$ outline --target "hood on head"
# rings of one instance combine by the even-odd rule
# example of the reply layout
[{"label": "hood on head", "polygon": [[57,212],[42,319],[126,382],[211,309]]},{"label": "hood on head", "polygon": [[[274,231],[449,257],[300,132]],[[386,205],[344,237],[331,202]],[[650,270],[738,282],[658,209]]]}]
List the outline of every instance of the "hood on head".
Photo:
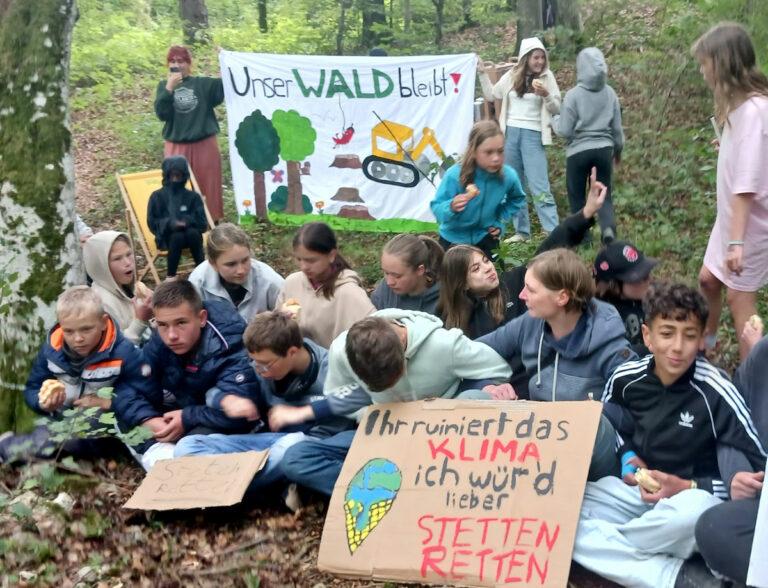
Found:
[{"label": "hood on head", "polygon": [[[130,242],[127,234],[116,231],[108,230],[98,232],[83,244],[83,256],[86,271],[95,284],[109,291],[123,296],[127,296],[112,275],[109,266],[109,254],[116,239],[122,235]],[[134,267],[134,284],[136,279],[136,272]]]},{"label": "hood on head", "polygon": [[604,56],[598,48],[594,47],[590,47],[582,50],[578,55],[576,64],[577,76],[577,84],[589,90],[594,91],[600,90],[605,86],[607,77],[608,69]]},{"label": "hood on head", "polygon": [[541,40],[538,37],[524,38],[521,42],[518,58],[518,64],[522,64],[527,55],[532,51],[536,49],[540,49],[545,52],[548,61],[548,53]]},{"label": "hood on head", "polygon": [[189,179],[190,175],[188,162],[185,157],[179,155],[166,157],[162,164],[162,182],[163,186],[168,186],[171,184],[170,179],[172,172],[179,172],[183,179],[183,185],[185,185]]},{"label": "hood on head", "polygon": [[404,310],[395,308],[381,310],[374,313],[370,316],[380,317],[390,321],[396,321],[404,325],[407,330],[407,342],[405,355],[406,359],[413,356],[425,340],[436,330],[443,327],[442,321],[437,317],[431,314],[419,311]]}]

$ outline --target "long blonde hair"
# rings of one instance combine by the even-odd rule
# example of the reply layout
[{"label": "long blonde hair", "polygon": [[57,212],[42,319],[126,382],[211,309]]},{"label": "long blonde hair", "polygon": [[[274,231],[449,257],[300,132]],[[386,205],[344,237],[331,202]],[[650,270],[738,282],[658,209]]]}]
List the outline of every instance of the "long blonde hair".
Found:
[{"label": "long blonde hair", "polygon": [[738,23],[724,22],[716,25],[696,40],[691,49],[692,55],[701,62],[709,59],[712,65],[714,102],[716,118],[719,124],[724,125],[731,111],[745,99],[754,94],[768,96],[768,79],[758,68],[753,44],[746,29]]}]

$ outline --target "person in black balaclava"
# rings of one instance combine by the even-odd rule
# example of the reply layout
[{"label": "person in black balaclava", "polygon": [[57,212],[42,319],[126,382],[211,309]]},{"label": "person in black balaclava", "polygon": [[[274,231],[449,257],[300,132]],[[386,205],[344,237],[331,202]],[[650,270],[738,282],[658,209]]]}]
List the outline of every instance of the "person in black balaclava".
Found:
[{"label": "person in black balaclava", "polygon": [[197,266],[204,260],[202,233],[206,231],[207,225],[202,198],[199,194],[185,187],[190,175],[187,160],[182,156],[172,156],[165,159],[162,165],[163,187],[152,193],[149,200],[147,217],[148,225],[155,237],[157,248],[168,251],[167,266],[167,275],[169,279],[175,276],[183,248],[189,248]]}]

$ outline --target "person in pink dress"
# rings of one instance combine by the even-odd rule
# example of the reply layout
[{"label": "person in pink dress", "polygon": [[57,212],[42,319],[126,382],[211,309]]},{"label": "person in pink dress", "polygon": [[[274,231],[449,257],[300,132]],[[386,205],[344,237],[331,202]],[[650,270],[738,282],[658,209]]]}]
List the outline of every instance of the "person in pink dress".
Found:
[{"label": "person in pink dress", "polygon": [[709,305],[710,313],[705,332],[707,348],[714,348],[722,306],[722,288],[728,289],[726,297],[740,342],[740,356],[743,361],[749,348],[742,335],[749,317],[756,313],[757,291],[768,282],[768,79],[758,68],[752,42],[744,27],[734,23],[722,23],[715,26],[697,40],[692,47],[692,54],[699,61],[701,74],[714,95],[716,120],[723,133],[720,139],[717,169],[717,216],[709,240],[699,278],[700,288]]}]

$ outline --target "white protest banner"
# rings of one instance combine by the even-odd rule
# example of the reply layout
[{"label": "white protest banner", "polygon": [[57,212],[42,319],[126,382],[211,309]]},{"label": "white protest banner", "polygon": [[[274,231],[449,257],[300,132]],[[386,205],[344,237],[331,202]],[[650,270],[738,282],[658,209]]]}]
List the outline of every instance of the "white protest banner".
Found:
[{"label": "white protest banner", "polygon": [[274,55],[221,51],[220,62],[228,119],[230,155],[235,196],[240,222],[246,225],[257,216],[277,223],[299,225],[310,220],[323,220],[338,228],[396,232],[434,229],[434,219],[428,206],[443,173],[464,150],[473,119],[476,56],[472,54],[438,56],[380,57]]}]

